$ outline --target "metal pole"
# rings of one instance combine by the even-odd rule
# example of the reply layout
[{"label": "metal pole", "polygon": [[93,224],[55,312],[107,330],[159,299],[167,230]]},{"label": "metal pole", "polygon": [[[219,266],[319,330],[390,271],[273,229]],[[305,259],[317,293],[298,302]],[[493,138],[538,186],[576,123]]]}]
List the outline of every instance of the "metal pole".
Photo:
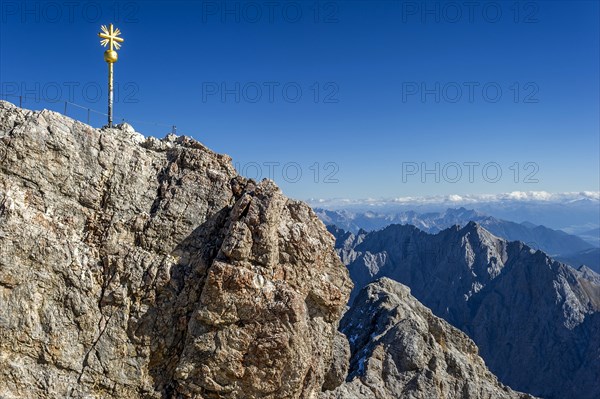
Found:
[{"label": "metal pole", "polygon": [[19,96],[19,107],[22,108],[22,96],[23,95]]},{"label": "metal pole", "polygon": [[88,107],[87,114],[87,123],[89,126],[90,122],[90,110]]},{"label": "metal pole", "polygon": [[124,39],[119,37],[121,33],[119,29],[114,27],[111,23],[108,27],[103,24],[101,28],[102,32],[98,34],[103,40],[101,40],[101,45],[105,47],[108,45],[108,49],[104,52],[104,59],[108,64],[108,120],[108,127],[113,128],[113,82],[114,68],[113,64],[118,61],[118,55],[116,51],[120,48],[122,42],[124,42]]},{"label": "metal pole", "polygon": [[65,105],[64,114],[66,117],[67,113],[67,103],[65,100]]},{"label": "metal pole", "polygon": [[108,127],[112,128],[113,126],[113,63],[109,61],[108,65],[109,71],[109,77],[108,75],[109,82],[109,86],[108,107]]}]

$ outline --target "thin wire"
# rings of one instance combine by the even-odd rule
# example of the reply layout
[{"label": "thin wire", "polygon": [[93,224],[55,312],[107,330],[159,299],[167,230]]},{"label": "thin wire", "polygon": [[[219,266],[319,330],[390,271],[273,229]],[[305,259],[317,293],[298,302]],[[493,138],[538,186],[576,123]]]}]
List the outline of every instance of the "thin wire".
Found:
[{"label": "thin wire", "polygon": [[66,101],[64,102],[71,105],[73,105],[82,109],[87,109],[85,110],[89,109],[89,108],[82,106],[81,105]]},{"label": "thin wire", "polygon": [[93,109],[89,109],[90,111],[100,115],[107,116],[108,116],[108,114],[97,111]]},{"label": "thin wire", "polygon": [[[121,116],[121,119],[126,122],[129,122],[137,124],[142,124],[151,125],[159,127],[164,127],[171,128],[174,126],[172,125],[157,122],[143,121],[131,120]],[[65,104],[69,104],[94,113],[100,115],[104,116],[108,116],[108,114],[86,107],[82,105],[67,101],[56,101],[55,103],[58,104],[64,103]],[[1,94],[0,92],[0,97],[10,97],[22,99],[24,100],[31,99],[37,100],[37,97],[13,95],[14,94]],[[55,104],[52,102],[46,101],[46,103],[51,104]]]}]

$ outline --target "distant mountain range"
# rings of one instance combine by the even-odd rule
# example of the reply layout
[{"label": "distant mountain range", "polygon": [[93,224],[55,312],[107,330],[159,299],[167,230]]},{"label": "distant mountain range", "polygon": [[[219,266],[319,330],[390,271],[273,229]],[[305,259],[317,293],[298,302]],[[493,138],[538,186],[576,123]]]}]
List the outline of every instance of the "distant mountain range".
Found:
[{"label": "distant mountain range", "polygon": [[600,228],[596,228],[591,230],[582,232],[577,234],[579,237],[597,247],[600,246]]},{"label": "distant mountain range", "polygon": [[354,233],[330,226],[330,231],[336,238],[336,246],[341,259],[347,266],[355,285],[350,301],[356,297],[361,288],[381,277],[388,277],[410,287],[412,294],[438,316],[443,318],[469,335],[481,349],[481,355],[492,372],[504,383],[515,389],[548,399],[570,398],[593,399],[600,397],[600,386],[597,382],[600,374],[600,276],[587,267],[582,267],[578,270],[552,259],[541,251],[537,251],[520,242],[511,242],[493,235],[479,224],[471,222],[462,227],[454,226],[432,235],[410,225],[392,225],[380,231]]},{"label": "distant mountain range", "polygon": [[388,215],[412,211],[422,214],[434,212],[443,212],[449,208],[467,207],[476,209],[481,212],[499,219],[520,222],[527,221],[555,229],[559,229],[571,234],[578,234],[593,229],[600,228],[600,191],[590,191],[554,193],[539,191],[517,191],[507,193],[471,195],[454,195],[419,197],[403,197],[388,199],[313,199],[308,201],[313,208],[333,210],[343,210],[355,213],[373,212]]},{"label": "distant mountain range", "polygon": [[560,256],[556,257],[556,259],[569,265],[575,268],[583,265],[587,266],[596,272],[600,274],[600,248],[591,248],[578,252],[570,254]]},{"label": "distant mountain range", "polygon": [[542,250],[552,256],[577,253],[592,248],[590,243],[577,236],[568,234],[560,230],[556,230],[526,222],[517,223],[496,218],[477,211],[462,207],[457,209],[448,209],[442,212],[419,213],[412,211],[395,213],[357,212],[345,210],[335,210],[315,209],[316,213],[326,225],[334,225],[347,231],[356,232],[362,229],[368,231],[379,230],[391,224],[410,224],[426,232],[435,233],[454,225],[464,226],[471,221],[476,222],[495,235],[510,241],[522,241],[530,247]]}]

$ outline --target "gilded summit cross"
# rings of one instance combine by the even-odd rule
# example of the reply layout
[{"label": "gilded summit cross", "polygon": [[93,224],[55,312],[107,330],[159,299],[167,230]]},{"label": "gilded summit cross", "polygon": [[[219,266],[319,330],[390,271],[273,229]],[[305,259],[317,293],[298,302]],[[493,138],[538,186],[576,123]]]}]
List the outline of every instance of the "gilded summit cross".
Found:
[{"label": "gilded summit cross", "polygon": [[101,28],[102,32],[97,35],[102,38],[101,45],[105,48],[108,44],[108,48],[104,54],[104,60],[107,62],[109,70],[108,81],[108,126],[113,127],[113,65],[118,59],[118,55],[116,51],[120,49],[121,43],[125,42],[123,38],[119,37],[121,33],[118,28],[114,28],[113,23],[108,26],[102,25]]}]

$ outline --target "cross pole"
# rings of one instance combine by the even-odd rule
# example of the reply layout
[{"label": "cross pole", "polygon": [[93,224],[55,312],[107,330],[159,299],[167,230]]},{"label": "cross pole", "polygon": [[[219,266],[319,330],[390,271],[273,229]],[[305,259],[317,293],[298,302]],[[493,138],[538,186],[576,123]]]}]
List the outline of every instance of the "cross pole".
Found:
[{"label": "cross pole", "polygon": [[104,59],[108,65],[108,127],[113,127],[113,79],[114,73],[113,64],[116,63],[118,59],[118,55],[116,51],[120,49],[121,45],[125,40],[118,35],[122,34],[118,28],[115,29],[112,23],[108,27],[104,25],[100,26],[102,31],[97,35],[102,39],[100,44],[104,47],[108,47],[104,54]]}]

